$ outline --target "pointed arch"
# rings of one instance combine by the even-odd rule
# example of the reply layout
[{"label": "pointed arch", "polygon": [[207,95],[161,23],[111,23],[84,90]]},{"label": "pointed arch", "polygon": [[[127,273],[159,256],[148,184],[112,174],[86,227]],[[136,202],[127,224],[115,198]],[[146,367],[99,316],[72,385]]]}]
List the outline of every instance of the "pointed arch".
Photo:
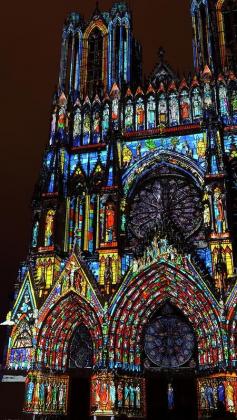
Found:
[{"label": "pointed arch", "polygon": [[93,360],[94,366],[99,366],[102,361],[102,344],[103,340],[102,325],[102,319],[100,314],[96,312],[94,307],[92,306],[75,291],[69,291],[57,301],[51,310],[47,312],[39,332],[38,337],[36,356],[36,364],[40,367],[56,369],[61,370],[67,367],[68,359],[68,348],[71,337],[78,326],[85,325],[89,330],[93,343]]},{"label": "pointed arch", "polygon": [[7,367],[14,369],[21,369],[25,370],[30,368],[34,350],[33,347],[33,335],[32,330],[25,315],[22,315],[18,323],[14,327],[12,331],[9,339],[7,359]]},{"label": "pointed arch", "polygon": [[112,302],[110,309],[111,320],[109,333],[110,357],[110,365],[139,371],[141,368],[142,340],[144,327],[152,316],[164,302],[168,301],[182,312],[188,319],[196,332],[196,336],[198,347],[198,360],[200,369],[222,366],[225,361],[224,343],[220,326],[220,309],[217,301],[202,279],[196,273],[190,262],[186,259],[181,267],[173,263],[162,261],[157,262],[146,268],[143,272],[128,276],[127,281],[123,284]]},{"label": "pointed arch", "polygon": [[103,88],[105,92],[107,89],[107,76],[108,54],[108,30],[104,23],[101,19],[95,21],[94,20],[89,24],[85,31],[83,35],[82,63],[82,68],[83,70],[81,80],[81,91],[84,92],[86,91],[88,76],[87,68],[88,66],[88,46],[89,38],[93,31],[96,30],[100,32],[102,37],[102,65],[101,80],[103,83]]},{"label": "pointed arch", "polygon": [[131,165],[124,173],[122,181],[124,186],[124,190],[125,194],[130,196],[143,177],[151,170],[161,165],[167,165],[171,167],[181,171],[189,177],[191,177],[194,182],[198,188],[202,188],[204,180],[204,173],[200,169],[196,163],[190,158],[182,155],[176,152],[166,151],[167,152],[157,150],[152,152],[154,153],[146,155],[137,162]]}]

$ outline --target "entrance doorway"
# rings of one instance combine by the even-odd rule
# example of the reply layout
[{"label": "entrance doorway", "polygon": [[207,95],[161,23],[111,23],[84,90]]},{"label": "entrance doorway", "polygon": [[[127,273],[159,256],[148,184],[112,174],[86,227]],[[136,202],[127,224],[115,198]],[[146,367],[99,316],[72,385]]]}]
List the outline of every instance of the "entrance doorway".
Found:
[{"label": "entrance doorway", "polygon": [[68,418],[78,420],[78,419],[89,420],[90,418],[90,383],[89,378],[75,376],[70,378],[69,406],[68,409]]},{"label": "entrance doorway", "polygon": [[[190,373],[175,373],[171,371],[169,372],[149,373],[146,380],[147,410],[147,420],[197,420],[197,400],[196,381],[194,373],[188,372]],[[173,408],[168,408],[168,389],[170,383],[173,392]]]}]

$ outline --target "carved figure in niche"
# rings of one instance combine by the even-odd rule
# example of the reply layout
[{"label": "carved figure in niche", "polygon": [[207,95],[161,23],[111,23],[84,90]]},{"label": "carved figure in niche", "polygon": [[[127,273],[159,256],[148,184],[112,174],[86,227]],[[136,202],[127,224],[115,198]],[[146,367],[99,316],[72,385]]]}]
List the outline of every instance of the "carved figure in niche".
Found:
[{"label": "carved figure in niche", "polygon": [[139,104],[136,109],[137,123],[137,127],[138,131],[140,129],[144,129],[145,117],[145,113],[144,106],[143,104]]},{"label": "carved figure in niche", "polygon": [[112,102],[112,120],[114,121],[118,119],[119,103],[118,99],[119,98],[115,97]]},{"label": "carved figure in niche", "polygon": [[132,131],[133,127],[133,107],[132,103],[128,103],[125,109],[125,130],[128,131]]},{"label": "carved figure in niche", "polygon": [[190,154],[190,149],[189,145],[187,141],[185,141],[182,147],[182,153],[187,156],[191,155]]},{"label": "carved figure in niche", "polygon": [[226,387],[226,401],[228,409],[231,412],[235,412],[234,395],[234,389],[231,383],[228,383]]},{"label": "carved figure in niche", "polygon": [[52,386],[50,382],[49,381],[47,388],[47,396],[46,405],[48,409],[49,409],[51,405],[52,395]]},{"label": "carved figure in niche", "polygon": [[156,107],[154,98],[149,98],[147,108],[147,124],[149,129],[154,128],[156,125]]},{"label": "carved figure in niche", "polygon": [[139,385],[139,383],[136,388],[136,406],[139,410],[141,407],[141,389]]},{"label": "carved figure in niche", "polygon": [[109,406],[109,395],[108,384],[104,381],[102,381],[100,391],[100,407],[102,410],[106,410],[109,409],[108,404]]},{"label": "carved figure in niche", "polygon": [[83,277],[81,277],[80,292],[83,297],[85,297],[87,292],[87,283],[85,278]]},{"label": "carved figure in niche", "polygon": [[45,386],[44,382],[42,382],[40,383],[39,396],[39,403],[41,407],[44,405],[45,399]]},{"label": "carved figure in niche", "polygon": [[209,204],[205,203],[204,206],[203,216],[204,224],[205,227],[208,228],[210,227],[211,220],[210,209]]},{"label": "carved figure in niche", "polygon": [[129,383],[125,383],[124,392],[124,404],[127,409],[129,406],[130,392],[130,388],[128,384]]},{"label": "carved figure in niche", "polygon": [[202,409],[206,409],[207,407],[207,400],[205,394],[205,390],[204,386],[201,386],[200,389],[200,405]]},{"label": "carved figure in niche", "polygon": [[80,109],[77,109],[77,110],[74,117],[73,135],[73,140],[74,146],[78,146],[80,144],[81,128],[81,113]]},{"label": "carved figure in niche", "polygon": [[136,148],[136,155],[137,159],[140,159],[141,157],[141,145],[139,142]]},{"label": "carved figure in niche", "polygon": [[107,295],[108,294],[110,293],[110,286],[112,282],[113,278],[112,262],[112,258],[109,256],[108,256],[105,261],[104,281],[104,282]]},{"label": "carved figure in niche", "polygon": [[106,204],[106,242],[112,242],[116,240],[115,227],[115,218],[116,214],[115,209],[115,205],[111,202]]},{"label": "carved figure in niche", "polygon": [[132,159],[133,155],[132,156],[132,151],[125,145],[122,150],[122,159],[123,165],[125,168],[128,167]]},{"label": "carved figure in niche", "polygon": [[130,406],[132,409],[135,405],[135,389],[131,383],[130,388]]},{"label": "carved figure in niche", "polygon": [[135,257],[133,261],[133,273],[139,272],[138,271],[139,267],[138,266],[138,261]]},{"label": "carved figure in niche", "polygon": [[112,408],[114,408],[116,400],[116,390],[115,386],[114,381],[111,381],[109,386],[110,392],[110,399]]},{"label": "carved figure in niche", "polygon": [[208,382],[205,389],[205,394],[208,405],[208,408],[211,410],[215,408],[214,405],[214,400],[213,389],[212,387]]},{"label": "carved figure in niche", "polygon": [[65,386],[62,382],[59,387],[59,392],[58,399],[59,405],[59,409],[62,409],[65,403]]},{"label": "carved figure in niche", "polygon": [[227,94],[225,86],[221,85],[219,89],[219,95],[220,105],[221,115],[227,115],[228,113],[228,105]]},{"label": "carved figure in niche", "polygon": [[198,91],[194,91],[192,99],[193,117],[195,119],[199,118],[201,115],[201,97]]},{"label": "carved figure in niche", "polygon": [[55,211],[53,210],[49,210],[47,213],[45,227],[45,246],[49,246],[52,245],[53,241],[53,233],[54,221]]},{"label": "carved figure in niche", "polygon": [[20,308],[22,312],[23,313],[27,313],[31,307],[30,304],[30,298],[28,294],[27,293],[24,297],[24,302],[22,304],[21,308]]},{"label": "carved figure in niche", "polygon": [[212,104],[212,92],[209,84],[206,83],[204,86],[204,101],[203,99],[204,105],[206,109],[211,108]]},{"label": "carved figure in niche", "polygon": [[39,226],[39,221],[37,221],[39,220],[35,221],[33,229],[32,240],[32,247],[36,247],[38,242],[38,238]]},{"label": "carved figure in niche", "polygon": [[27,406],[30,406],[32,404],[34,389],[34,383],[32,379],[33,378],[31,378],[27,385],[26,392],[26,402]]},{"label": "carved figure in niche", "polygon": [[102,126],[103,134],[105,135],[107,132],[109,128],[109,108],[108,103],[105,107],[103,114]]},{"label": "carved figure in niche", "polygon": [[93,137],[94,143],[99,143],[100,139],[100,115],[98,111],[96,111],[94,115],[93,126]]},{"label": "carved figure in niche", "polygon": [[52,397],[52,405],[55,410],[57,408],[58,396],[58,387],[56,383],[53,384]]},{"label": "carved figure in niche", "polygon": [[174,390],[171,383],[169,383],[168,386],[167,396],[168,400],[168,408],[169,410],[173,410],[174,408]]},{"label": "carved figure in niche", "polygon": [[120,409],[123,405],[123,387],[122,383],[119,383],[117,389],[117,393],[118,407],[120,407]]},{"label": "carved figure in niche", "polygon": [[170,97],[169,108],[170,122],[174,124],[176,123],[177,124],[179,120],[179,111],[178,102],[177,98],[175,94],[174,94]]},{"label": "carved figure in niche", "polygon": [[218,385],[217,392],[218,400],[222,403],[224,404],[225,402],[225,388],[223,383],[221,383]]},{"label": "carved figure in niche", "polygon": [[159,242],[159,244],[160,254],[163,255],[167,253],[168,247],[168,242],[167,238],[161,238]]},{"label": "carved figure in niche", "polygon": [[70,287],[73,288],[74,286],[75,271],[76,271],[75,267],[72,265],[74,264],[72,264],[69,277],[70,279]]},{"label": "carved figure in niche", "polygon": [[35,386],[33,401],[34,406],[37,407],[38,407],[39,403],[39,393],[40,385],[38,381]]},{"label": "carved figure in niche", "polygon": [[97,408],[101,407],[100,406],[100,384],[99,380],[96,380],[95,385],[94,391],[95,393],[95,403]]},{"label": "carved figure in niche", "polygon": [[216,187],[214,191],[214,212],[216,224],[216,229],[217,233],[223,233],[224,229],[224,224],[225,218],[224,213],[224,209],[222,197],[222,193],[220,189],[221,188]]},{"label": "carved figure in niche", "polygon": [[81,283],[82,279],[82,275],[80,271],[78,270],[77,269],[74,282],[74,286],[76,290],[80,290]]},{"label": "carved figure in niche", "polygon": [[205,138],[204,137],[197,139],[197,154],[199,159],[204,159],[206,154],[206,149],[207,143]]},{"label": "carved figure in niche", "polygon": [[62,131],[65,127],[65,123],[66,119],[65,110],[63,106],[62,108],[60,108],[58,120],[58,127],[59,131]]},{"label": "carved figure in niche", "polygon": [[182,120],[188,120],[190,116],[190,104],[188,102],[184,101],[185,102],[182,102],[180,106],[181,110],[181,116]]},{"label": "carved figure in niche", "polygon": [[90,143],[90,117],[89,113],[87,113],[84,115],[83,128],[83,144],[87,145],[88,144]]},{"label": "carved figure in niche", "polygon": [[159,124],[164,125],[166,124],[167,120],[167,104],[165,99],[161,97],[159,101],[158,108],[159,120]]}]

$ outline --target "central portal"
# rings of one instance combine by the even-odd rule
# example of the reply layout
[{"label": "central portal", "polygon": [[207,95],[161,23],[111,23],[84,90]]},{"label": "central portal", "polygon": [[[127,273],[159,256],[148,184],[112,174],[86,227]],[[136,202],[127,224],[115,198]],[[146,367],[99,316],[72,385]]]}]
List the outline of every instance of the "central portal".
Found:
[{"label": "central portal", "polygon": [[147,398],[147,420],[152,420],[156,419],[163,420],[197,420],[197,397],[195,373],[190,371],[185,373],[172,371],[168,371],[166,372],[161,372],[157,373],[153,372],[149,372],[146,379],[147,389],[146,388]]},{"label": "central portal", "polygon": [[197,398],[195,374],[196,358],[196,338],[192,326],[183,314],[175,307],[167,301],[154,315],[145,329],[144,334],[144,366],[146,370],[147,382],[147,409],[148,419],[152,419],[156,418],[160,420],[175,419],[182,419],[193,420],[197,418]]}]

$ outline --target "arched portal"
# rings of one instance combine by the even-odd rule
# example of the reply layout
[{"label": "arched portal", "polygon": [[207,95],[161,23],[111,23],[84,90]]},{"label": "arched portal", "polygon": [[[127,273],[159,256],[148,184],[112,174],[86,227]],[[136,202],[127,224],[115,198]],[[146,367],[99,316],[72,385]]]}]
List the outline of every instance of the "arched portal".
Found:
[{"label": "arched portal", "polygon": [[196,345],[196,341],[195,332],[192,326],[186,317],[172,305],[167,302],[160,308],[158,312],[153,315],[148,324],[144,329],[143,343],[144,355],[145,360],[143,365],[147,368],[154,367],[168,369],[178,369],[186,367],[192,367],[196,365],[196,353],[195,349]]},{"label": "arched portal", "polygon": [[[101,364],[102,360],[102,330],[101,321],[92,306],[80,296],[76,293],[70,292],[60,299],[51,310],[47,314],[42,324],[38,337],[38,344],[36,354],[36,364],[41,367],[54,369],[59,371],[67,369],[71,361],[69,355],[72,354],[73,339],[76,340],[78,332],[83,331],[87,336],[87,351],[91,350],[87,361],[89,365],[93,353],[93,366],[97,366]],[[81,351],[86,351],[86,336],[81,342]],[[75,354],[74,356],[74,364],[75,362]],[[82,356],[81,363],[83,358]]]},{"label": "arched portal", "polygon": [[220,309],[217,301],[187,258],[183,258],[182,264],[163,260],[152,264],[143,271],[134,275],[120,290],[111,305],[110,342],[110,363],[116,367],[121,367],[133,371],[140,371],[142,367],[142,342],[144,329],[153,315],[166,301],[178,308],[189,321],[196,333],[199,369],[203,370],[212,367],[222,366],[225,362],[223,342],[220,325]]},{"label": "arched portal", "polygon": [[182,412],[182,418],[190,420],[196,418],[198,399],[196,384],[196,372],[204,372],[210,369],[218,369],[224,366],[226,362],[225,357],[224,341],[221,330],[220,306],[205,283],[197,273],[188,258],[183,257],[182,262],[166,261],[163,258],[147,267],[139,273],[128,276],[127,281],[121,288],[114,299],[110,308],[111,318],[109,336],[109,366],[125,370],[131,374],[138,373],[145,374],[146,380],[146,398],[148,410],[147,419],[153,419],[156,413],[162,418],[168,418],[169,404],[172,408],[172,397],[175,405],[172,409],[178,415]]}]

